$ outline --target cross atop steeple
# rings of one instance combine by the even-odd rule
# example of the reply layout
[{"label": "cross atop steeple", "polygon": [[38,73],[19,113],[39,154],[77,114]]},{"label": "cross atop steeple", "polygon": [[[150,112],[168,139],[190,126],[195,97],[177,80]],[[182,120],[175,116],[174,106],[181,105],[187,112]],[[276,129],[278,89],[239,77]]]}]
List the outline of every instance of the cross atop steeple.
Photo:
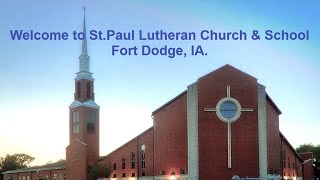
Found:
[{"label": "cross atop steeple", "polygon": [[84,15],[85,15],[86,7],[84,6],[82,7],[84,11]]},{"label": "cross atop steeple", "polygon": [[79,71],[77,74],[76,80],[83,79],[93,80],[92,75],[92,74],[90,71],[90,57],[88,56],[87,47],[87,42],[86,29],[86,25],[85,16],[86,8],[84,5],[83,10],[84,14],[83,23],[83,29],[82,33],[83,33],[82,45],[82,49],[81,54],[79,58]]}]

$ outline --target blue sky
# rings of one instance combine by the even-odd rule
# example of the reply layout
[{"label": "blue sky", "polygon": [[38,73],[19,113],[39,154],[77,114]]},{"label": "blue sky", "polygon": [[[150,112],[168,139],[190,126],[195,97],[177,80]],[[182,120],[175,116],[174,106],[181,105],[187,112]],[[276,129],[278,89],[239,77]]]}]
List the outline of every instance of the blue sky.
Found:
[{"label": "blue sky", "polygon": [[[250,32],[256,29],[262,34],[265,30],[297,32],[310,30],[310,41],[202,41],[150,41],[146,42],[136,41],[88,41],[88,50],[91,60],[91,70],[94,74],[96,101],[101,107],[101,155],[106,154],[152,125],[151,112],[181,92],[200,77],[224,65],[229,64],[257,78],[259,83],[265,85],[268,93],[283,113],[280,117],[280,129],[295,148],[302,143],[320,144],[319,130],[320,126],[318,111],[320,84],[320,48],[319,1],[308,1],[296,3],[291,1],[270,1],[266,2],[244,1],[174,1],[82,1],[78,0],[62,1],[20,1],[14,0],[2,2],[0,8],[0,80],[1,84],[0,119],[1,126],[0,137],[0,157],[7,153],[24,152],[36,157],[35,165],[64,158],[65,148],[68,144],[68,107],[73,99],[75,74],[78,70],[78,58],[80,54],[81,42],[72,40],[64,41],[11,41],[10,30],[15,29],[24,30],[72,32],[82,30],[82,5],[87,4],[87,29],[127,31],[132,30],[154,31],[161,29],[168,31],[193,31],[198,32],[204,29],[212,29],[218,31],[237,31],[242,30]],[[159,47],[165,45],[187,49],[194,44],[201,44],[208,53],[208,56],[193,56],[170,59],[165,56],[111,56],[111,47],[115,44],[128,47],[145,44]],[[120,139],[109,139],[114,134],[122,134]]]}]

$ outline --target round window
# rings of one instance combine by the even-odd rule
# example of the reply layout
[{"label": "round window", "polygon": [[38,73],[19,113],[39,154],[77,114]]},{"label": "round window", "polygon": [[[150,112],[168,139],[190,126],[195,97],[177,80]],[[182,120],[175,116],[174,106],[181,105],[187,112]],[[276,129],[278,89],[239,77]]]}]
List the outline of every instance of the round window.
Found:
[{"label": "round window", "polygon": [[241,106],[239,102],[235,99],[230,97],[225,97],[218,102],[216,106],[216,113],[219,119],[225,122],[233,122],[237,120],[240,117],[241,113]]},{"label": "round window", "polygon": [[221,105],[219,109],[221,114],[223,117],[228,119],[232,118],[236,116],[238,107],[237,106],[233,101],[227,100],[228,101],[224,101]]}]

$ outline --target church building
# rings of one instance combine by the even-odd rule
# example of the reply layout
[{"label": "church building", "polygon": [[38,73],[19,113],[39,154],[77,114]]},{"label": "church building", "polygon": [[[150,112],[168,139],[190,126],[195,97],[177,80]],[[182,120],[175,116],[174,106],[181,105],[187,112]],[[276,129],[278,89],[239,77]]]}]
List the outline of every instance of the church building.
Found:
[{"label": "church building", "polygon": [[[153,126],[110,153],[104,156],[100,156],[99,147],[99,105],[95,104],[94,80],[90,71],[90,58],[87,51],[87,40],[85,37],[82,42],[82,50],[79,60],[79,69],[74,83],[75,87],[74,100],[69,107],[69,144],[66,148],[66,161],[62,164],[42,166],[3,172],[5,180],[88,180],[88,167],[100,161],[110,172],[109,180],[228,180],[233,179],[262,180],[309,180],[312,175],[312,154],[298,154],[285,137],[279,130],[279,120],[280,110],[267,93],[264,85],[260,84],[256,78],[229,65],[223,66],[209,73],[190,83],[182,93],[152,112]],[[85,19],[82,31],[86,32]]]}]

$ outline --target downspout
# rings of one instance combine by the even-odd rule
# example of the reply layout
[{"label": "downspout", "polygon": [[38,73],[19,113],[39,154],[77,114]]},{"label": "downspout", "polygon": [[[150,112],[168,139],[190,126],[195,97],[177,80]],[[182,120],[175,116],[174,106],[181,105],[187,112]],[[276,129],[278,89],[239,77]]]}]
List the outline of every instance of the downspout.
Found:
[{"label": "downspout", "polygon": [[283,138],[281,138],[281,145],[280,158],[281,172],[281,179],[285,178],[283,176],[284,171],[283,168]]},{"label": "downspout", "polygon": [[154,161],[155,157],[155,138],[154,140],[155,136],[154,137],[155,132],[154,119],[154,118],[153,114],[151,117],[153,121],[153,131],[152,129],[153,133],[153,180],[155,180],[155,159]]},{"label": "downspout", "polygon": [[141,173],[140,172],[139,163],[140,165],[140,158],[139,154],[140,155],[139,143],[139,139],[137,136],[136,141],[136,155],[135,160],[136,164],[137,180],[141,179],[139,178]]},{"label": "downspout", "polygon": [[155,163],[154,158],[155,160],[155,145],[154,134],[155,130],[153,128],[153,180],[155,180]]},{"label": "downspout", "polygon": [[306,164],[302,163],[302,176],[304,180],[304,165]]}]

